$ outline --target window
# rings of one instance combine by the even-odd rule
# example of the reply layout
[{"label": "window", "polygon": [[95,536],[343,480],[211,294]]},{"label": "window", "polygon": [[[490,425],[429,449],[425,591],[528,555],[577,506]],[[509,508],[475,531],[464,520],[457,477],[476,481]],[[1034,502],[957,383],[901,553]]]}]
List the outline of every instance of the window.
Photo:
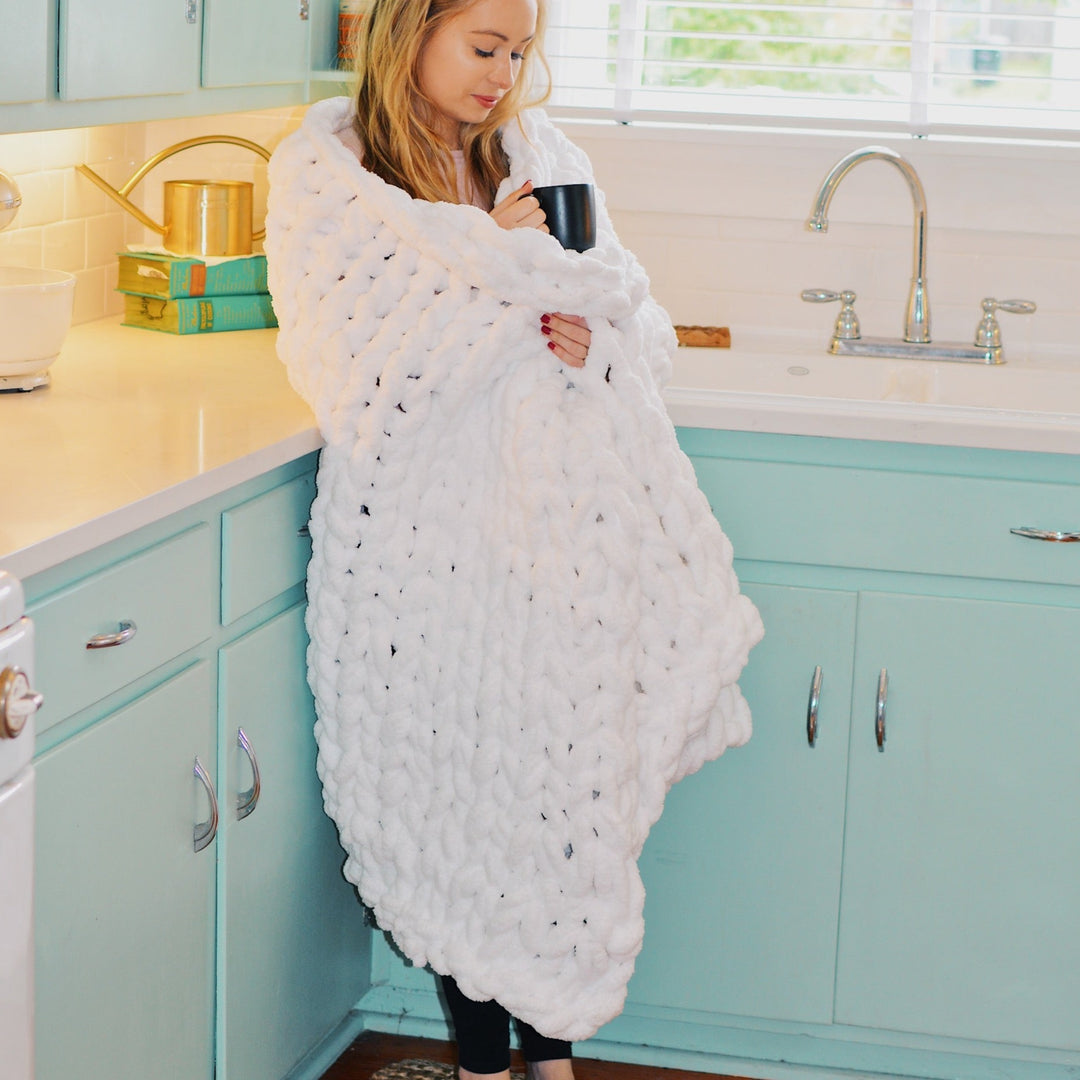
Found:
[{"label": "window", "polygon": [[605,116],[626,122],[641,120],[834,128],[869,127],[921,135],[939,133],[984,136],[1080,139],[1080,0],[774,0],[769,4],[738,0],[551,0],[547,44],[556,85],[551,108],[563,116]]}]

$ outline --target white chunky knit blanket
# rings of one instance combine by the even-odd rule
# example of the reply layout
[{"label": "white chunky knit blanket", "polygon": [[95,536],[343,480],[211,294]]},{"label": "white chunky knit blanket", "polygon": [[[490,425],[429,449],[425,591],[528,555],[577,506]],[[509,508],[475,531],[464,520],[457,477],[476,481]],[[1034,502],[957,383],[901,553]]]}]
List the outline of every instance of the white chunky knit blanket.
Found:
[{"label": "white chunky knit blanket", "polygon": [[[583,1039],[620,1011],[643,935],[643,890],[636,861],[672,783],[750,736],[750,715],[735,682],[762,630],[756,609],[738,590],[730,549],[677,443],[659,393],[675,342],[669,319],[649,297],[647,276],[616,238],[600,197],[597,249],[578,255],[537,230],[504,231],[477,207],[417,201],[368,173],[335,136],[351,105],[337,98],[317,104],[273,156],[266,242],[281,355],[295,389],[312,405],[325,440],[310,528],[314,547],[309,573],[309,672],[318,712],[319,774],[347,856],[345,874],[409,960],[455,977],[466,996],[497,1001],[548,1036]],[[530,178],[538,185],[592,179],[588,160],[538,111],[503,132],[513,170],[498,199]],[[578,371],[558,363],[538,329],[544,311],[585,315],[593,334],[587,366]]]}]

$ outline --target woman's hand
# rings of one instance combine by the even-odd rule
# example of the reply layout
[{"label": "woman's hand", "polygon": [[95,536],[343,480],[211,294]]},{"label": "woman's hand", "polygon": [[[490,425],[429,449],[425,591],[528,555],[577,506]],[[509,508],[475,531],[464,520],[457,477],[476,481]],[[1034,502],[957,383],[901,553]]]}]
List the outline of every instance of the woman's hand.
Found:
[{"label": "woman's hand", "polygon": [[538,200],[530,194],[534,185],[530,179],[491,210],[490,214],[497,224],[504,229],[527,228],[535,228],[545,233],[549,232],[544,211],[540,207]]},{"label": "woman's hand", "polygon": [[[591,341],[591,334],[584,317],[550,313],[541,316],[541,331],[548,339],[548,346],[560,360],[573,367],[584,368]],[[533,185],[530,179],[491,210],[490,214],[497,224],[504,229],[525,228],[535,228],[547,233],[546,217],[536,198],[531,195]]]},{"label": "woman's hand", "polygon": [[541,315],[541,332],[548,337],[548,346],[560,360],[575,368],[584,368],[591,342],[591,333],[584,318],[556,313]]}]

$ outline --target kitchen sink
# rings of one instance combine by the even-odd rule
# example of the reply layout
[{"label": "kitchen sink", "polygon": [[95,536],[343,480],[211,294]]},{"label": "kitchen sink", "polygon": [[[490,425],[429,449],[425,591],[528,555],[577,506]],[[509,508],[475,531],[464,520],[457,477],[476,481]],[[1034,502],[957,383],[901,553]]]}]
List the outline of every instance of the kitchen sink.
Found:
[{"label": "kitchen sink", "polygon": [[76,278],[72,274],[57,270],[0,266],[0,391],[31,390],[48,384],[47,369],[57,356],[71,323]]}]

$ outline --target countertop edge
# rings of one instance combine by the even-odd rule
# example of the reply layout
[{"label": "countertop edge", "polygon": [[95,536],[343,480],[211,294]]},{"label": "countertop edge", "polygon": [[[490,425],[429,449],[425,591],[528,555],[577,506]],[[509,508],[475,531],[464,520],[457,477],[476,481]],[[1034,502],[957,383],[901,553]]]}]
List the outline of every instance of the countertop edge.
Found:
[{"label": "countertop edge", "polygon": [[297,433],[159,491],[0,558],[0,567],[22,580],[52,568],[206,500],[320,449],[324,444],[317,428],[313,427]]},{"label": "countertop edge", "polygon": [[995,450],[1076,455],[1080,450],[1080,417],[1071,413],[1055,416],[1017,411],[931,405],[917,402],[867,402],[829,398],[805,398],[731,391],[714,391],[669,386],[663,397],[673,425],[683,427],[960,447]]}]

